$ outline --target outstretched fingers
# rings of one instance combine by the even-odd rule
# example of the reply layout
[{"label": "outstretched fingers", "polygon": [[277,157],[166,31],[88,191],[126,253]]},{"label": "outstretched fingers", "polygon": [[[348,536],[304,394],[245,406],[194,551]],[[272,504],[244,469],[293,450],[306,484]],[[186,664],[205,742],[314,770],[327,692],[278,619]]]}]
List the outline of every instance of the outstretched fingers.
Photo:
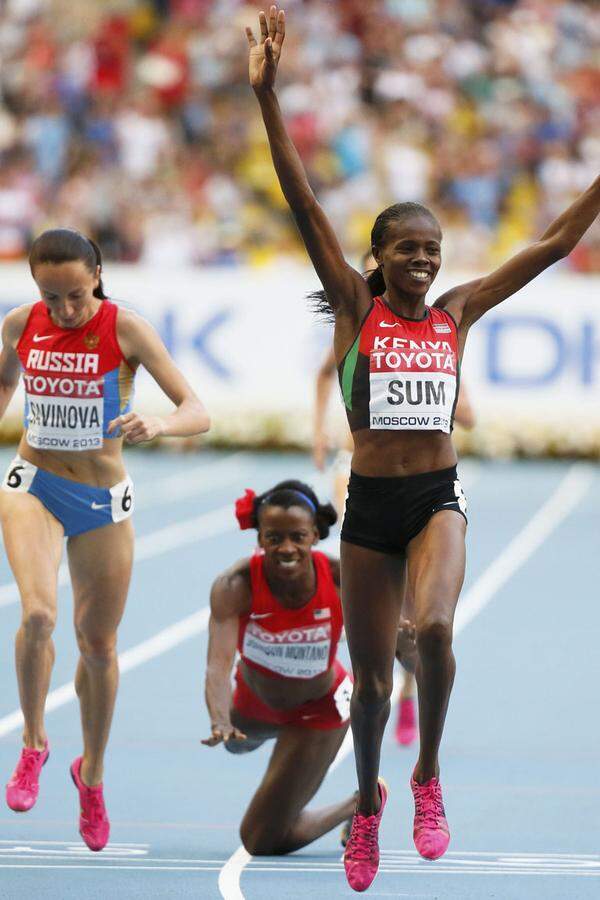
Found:
[{"label": "outstretched fingers", "polygon": [[269,35],[273,41],[277,30],[277,25],[278,11],[276,5],[271,5],[269,12]]},{"label": "outstretched fingers", "polygon": [[275,32],[271,35],[275,43],[280,49],[285,37],[285,14],[284,10],[279,10],[276,20]]},{"label": "outstretched fingers", "polygon": [[259,12],[259,22],[261,33],[261,43],[265,41],[269,35],[269,28],[266,15],[264,11]]},{"label": "outstretched fingers", "polygon": [[[259,23],[261,38],[261,44],[268,45],[270,42],[276,44],[280,49],[285,36],[285,15],[284,10],[278,10],[277,6],[271,5],[268,20],[265,11],[259,12]],[[245,30],[250,47],[257,46],[257,41],[253,34],[252,29],[247,26]]]}]

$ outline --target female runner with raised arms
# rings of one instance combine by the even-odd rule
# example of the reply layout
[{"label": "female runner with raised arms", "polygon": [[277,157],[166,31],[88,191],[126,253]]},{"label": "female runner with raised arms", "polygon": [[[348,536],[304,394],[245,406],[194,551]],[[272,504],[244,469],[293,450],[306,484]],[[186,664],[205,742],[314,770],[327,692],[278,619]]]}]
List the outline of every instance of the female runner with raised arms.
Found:
[{"label": "female runner with raised arms", "polygon": [[441,227],[432,213],[420,204],[400,203],[379,213],[370,235],[378,270],[366,280],[346,263],[333,230],[311,191],[300,159],[286,131],[273,86],[285,33],[285,15],[272,5],[268,18],[260,12],[260,42],[248,27],[250,81],[259,102],[278,179],[325,292],[324,303],[335,316],[334,344],[342,392],[355,444],[341,549],[344,620],[355,679],[351,715],[360,796],[345,854],[346,876],[354,890],[365,890],[376,875],[379,862],[378,829],[388,792],[378,778],[382,734],[389,714],[393,664],[403,592],[402,584],[406,568],[415,609],[420,750],[411,781],[415,802],[414,839],[418,851],[427,859],[439,858],[450,841],[439,779],[438,753],[455,670],[452,642],[453,616],[464,576],[465,556],[466,503],[456,472],[456,457],[450,435],[458,387],[459,363],[469,329],[482,315],[519,290],[556,261],[569,254],[600,210],[600,177],[539,238],[490,275],[456,287],[428,307],[424,300],[441,264]]},{"label": "female runner with raised arms", "polygon": [[[413,606],[410,592],[407,588],[402,607],[402,617],[398,640],[397,656],[402,662],[403,668],[396,724],[394,731],[397,742],[403,746],[411,746],[417,735],[415,704],[416,686],[414,672],[414,655],[412,641],[409,640],[410,652],[406,652],[406,629],[412,632]],[[314,464],[321,472],[324,468],[329,445],[325,426],[326,410],[337,372],[334,350],[333,346],[327,353],[317,373],[315,397],[313,455]],[[351,435],[349,431],[343,445],[338,448],[333,464],[334,482],[334,501],[338,517],[343,517],[350,474],[353,444]],[[453,420],[467,430],[475,426],[475,415],[463,379],[461,383]],[[370,251],[361,258],[361,269],[364,277],[376,270],[377,264]]]},{"label": "female runner with raised arms", "polygon": [[[416,686],[414,672],[414,652],[408,654],[404,651],[405,641],[405,628],[409,626],[414,616],[410,592],[406,585],[406,593],[402,606],[402,617],[397,656],[402,658],[403,669],[396,723],[394,732],[397,742],[403,746],[411,746],[417,735],[415,704]],[[327,353],[317,373],[314,423],[313,460],[317,469],[323,471],[329,447],[325,426],[325,417],[327,406],[337,371],[333,347]],[[334,503],[339,517],[343,517],[350,474],[353,444],[349,431],[346,439],[338,449],[333,462],[334,483],[333,488]],[[475,423],[475,415],[465,385],[462,380],[453,420],[467,430],[473,428]]]},{"label": "female runner with raised arms", "polygon": [[[335,655],[342,628],[338,562],[312,548],[326,536],[337,517],[331,504],[323,505],[309,486],[293,479],[278,484],[258,497],[250,490],[236,502],[236,513],[241,529],[257,528],[260,552],[239,561],[218,577],[212,586],[205,696],[211,723],[211,736],[202,743],[212,747],[222,743],[230,753],[245,753],[254,750],[268,739],[275,738],[275,745],[265,775],[246,812],[239,830],[246,850],[255,855],[285,854],[303,847],[352,817],[356,795],[328,807],[309,811],[305,808],[317,791],[337,753],[348,729],[351,679]],[[240,658],[235,670],[235,690],[230,681],[237,647]]]},{"label": "female runner with raised arms", "polygon": [[[173,362],[153,328],[138,315],[115,305],[105,297],[101,277],[102,263],[99,248],[83,235],[68,228],[46,231],[34,241],[28,261],[42,300],[9,311],[2,326],[3,347],[0,356],[0,416],[6,411],[22,370],[26,395],[25,429],[16,457],[9,466],[0,491],[0,508],[5,548],[21,596],[22,620],[16,639],[16,668],[24,725],[22,754],[6,789],[7,804],[15,811],[28,811],[37,801],[40,771],[50,755],[43,715],[54,657],[52,636],[57,610],[57,575],[65,536],[74,600],[74,626],[81,653],[74,682],[81,706],[83,753],[71,765],[71,775],[79,793],[79,831],[90,850],[102,850],[109,838],[109,821],[103,798],[103,762],[117,690],[116,632],[124,610],[132,567],[134,536],[131,519],[134,503],[133,486],[122,461],[122,441],[137,444],[160,435],[183,436],[206,432],[210,424],[204,407]],[[165,417],[142,416],[132,411],[134,375],[142,364],[177,408]]]}]

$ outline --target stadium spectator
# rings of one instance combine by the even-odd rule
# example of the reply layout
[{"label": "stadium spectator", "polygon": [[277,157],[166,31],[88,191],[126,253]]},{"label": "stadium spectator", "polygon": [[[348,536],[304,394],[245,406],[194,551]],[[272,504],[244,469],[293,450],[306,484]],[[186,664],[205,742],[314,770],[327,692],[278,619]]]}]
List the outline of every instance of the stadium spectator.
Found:
[{"label": "stadium spectator", "polygon": [[[447,257],[457,267],[484,268],[532,238],[596,175],[600,161],[599,67],[600,9],[592,0],[289,0],[285,7],[296,22],[279,96],[313,185],[350,256],[363,254],[373,214],[385,204],[410,198],[429,204],[438,212],[447,233]],[[51,223],[70,224],[101,240],[107,256],[125,261],[148,260],[195,264],[259,264],[303,253],[272,177],[267,147],[246,93],[239,49],[241,27],[255,11],[239,0],[112,0],[108,10],[82,0],[4,0],[0,14],[0,259],[24,259],[33,236]],[[580,271],[600,271],[600,229],[596,227],[564,265]]]}]

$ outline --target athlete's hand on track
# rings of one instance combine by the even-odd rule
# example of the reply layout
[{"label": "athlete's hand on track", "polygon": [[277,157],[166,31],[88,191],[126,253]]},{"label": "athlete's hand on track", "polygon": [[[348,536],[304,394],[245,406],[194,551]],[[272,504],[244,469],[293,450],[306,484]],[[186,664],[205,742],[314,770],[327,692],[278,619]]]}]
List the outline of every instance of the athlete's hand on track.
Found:
[{"label": "athlete's hand on track", "polygon": [[164,433],[166,428],[164,420],[159,417],[153,416],[142,416],[135,412],[131,412],[113,419],[109,424],[108,429],[109,434],[119,429],[127,443],[135,444],[151,440],[156,437]]},{"label": "athlete's hand on track", "polygon": [[211,725],[211,737],[201,741],[202,744],[210,747],[214,747],[221,743],[226,743],[230,740],[236,740],[243,741],[247,739],[246,735],[230,723],[216,723]]},{"label": "athlete's hand on track", "polygon": [[401,618],[399,622],[398,633],[398,640],[402,640],[403,643],[414,646],[416,642],[416,629],[414,623],[407,619]]},{"label": "athlete's hand on track", "polygon": [[271,89],[274,85],[277,68],[285,35],[285,14],[283,10],[278,10],[276,4],[270,7],[268,21],[265,12],[261,11],[259,15],[259,22],[261,34],[260,44],[256,40],[250,27],[246,27],[246,34],[250,48],[249,59],[249,78],[252,88],[257,92]]}]

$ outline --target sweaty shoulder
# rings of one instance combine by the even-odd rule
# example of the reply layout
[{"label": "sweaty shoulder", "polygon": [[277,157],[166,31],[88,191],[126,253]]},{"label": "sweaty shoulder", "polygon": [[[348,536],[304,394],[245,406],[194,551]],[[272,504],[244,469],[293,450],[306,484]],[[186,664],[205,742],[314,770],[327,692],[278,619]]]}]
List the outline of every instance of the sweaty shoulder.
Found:
[{"label": "sweaty shoulder", "polygon": [[134,337],[139,334],[143,334],[148,330],[154,330],[148,321],[137,312],[124,306],[118,305],[117,310],[116,325],[118,337],[126,339]]},{"label": "sweaty shoulder", "polygon": [[158,334],[153,326],[143,317],[133,310],[118,305],[116,327],[117,339],[124,357],[129,361],[137,364],[152,346],[154,342],[160,341]]},{"label": "sweaty shoulder", "polygon": [[27,323],[28,319],[35,304],[29,303],[10,310],[3,320],[2,329],[3,344],[16,348]]},{"label": "sweaty shoulder", "polygon": [[462,323],[464,307],[468,299],[478,287],[483,279],[479,278],[469,281],[449,290],[436,299],[432,307],[445,310],[453,317],[459,327]]},{"label": "sweaty shoulder", "polygon": [[252,603],[251,589],[250,558],[243,558],[235,563],[219,575],[213,583],[211,591],[211,610],[213,615],[224,616],[243,615],[250,611]]}]

